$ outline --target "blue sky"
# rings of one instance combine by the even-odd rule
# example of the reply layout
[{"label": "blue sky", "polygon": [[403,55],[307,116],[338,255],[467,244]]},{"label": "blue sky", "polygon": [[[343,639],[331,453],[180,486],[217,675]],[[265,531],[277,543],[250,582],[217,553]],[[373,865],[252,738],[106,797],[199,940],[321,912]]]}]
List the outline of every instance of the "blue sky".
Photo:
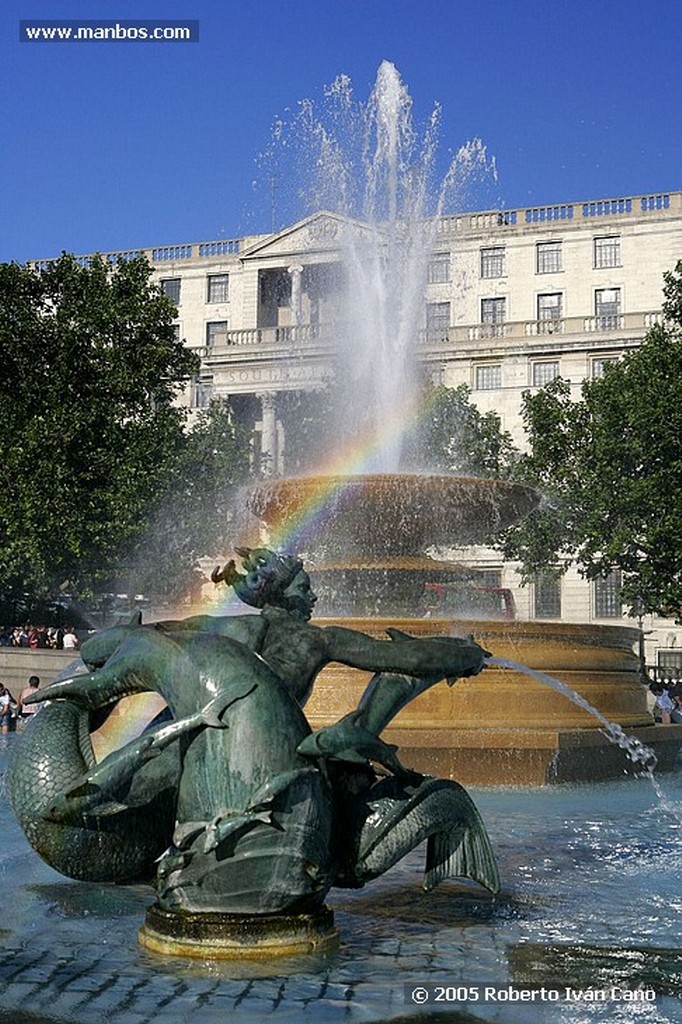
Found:
[{"label": "blue sky", "polygon": [[[4,0],[0,14],[0,81],[3,85],[0,260],[22,260],[70,252],[93,252],[228,237],[270,229],[269,197],[253,187],[256,155],[267,146],[273,120],[306,96],[320,101],[323,87],[341,73],[351,76],[357,97],[366,98],[383,58],[395,62],[413,97],[416,117],[425,120],[437,100],[442,106],[441,148],[444,155],[479,135],[498,164],[496,195],[507,208],[682,189],[682,5],[673,0],[281,0]],[[196,43],[19,43],[19,19],[93,19],[199,19],[201,40]]]}]

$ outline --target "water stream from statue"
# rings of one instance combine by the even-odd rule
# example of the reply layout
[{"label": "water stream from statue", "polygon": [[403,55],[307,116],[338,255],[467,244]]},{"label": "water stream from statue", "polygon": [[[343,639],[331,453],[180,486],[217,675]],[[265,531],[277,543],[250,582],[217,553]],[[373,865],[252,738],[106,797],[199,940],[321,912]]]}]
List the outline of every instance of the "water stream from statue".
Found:
[{"label": "water stream from statue", "polygon": [[552,676],[530,668],[511,659],[496,657],[486,658],[486,665],[521,672],[535,679],[559,693],[597,719],[602,726],[601,731],[608,740],[624,750],[628,758],[635,766],[641,765],[642,772],[649,780],[658,798],[661,807],[678,820],[682,825],[682,816],[678,808],[671,804],[654,773],[658,760],[654,750],[636,738],[627,734],[619,724],[612,722],[582,696],[566,684]]}]

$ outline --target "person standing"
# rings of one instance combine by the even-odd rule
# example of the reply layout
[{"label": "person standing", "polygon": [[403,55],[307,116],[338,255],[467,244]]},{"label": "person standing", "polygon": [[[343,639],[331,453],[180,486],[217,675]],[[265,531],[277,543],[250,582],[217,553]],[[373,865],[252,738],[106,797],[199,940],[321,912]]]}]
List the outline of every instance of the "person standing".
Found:
[{"label": "person standing", "polygon": [[33,715],[39,711],[42,705],[38,704],[33,704],[25,705],[24,702],[27,698],[38,691],[40,684],[39,676],[33,675],[29,677],[27,685],[22,691],[19,697],[19,719],[23,721],[24,725]]},{"label": "person standing", "polygon": [[63,638],[63,650],[76,650],[78,647],[78,639],[71,626],[66,626]]},{"label": "person standing", "polygon": [[4,734],[9,733],[13,725],[13,721],[17,706],[10,692],[4,685],[0,683],[0,731]]},{"label": "person standing", "polygon": [[653,712],[655,721],[660,724],[671,724],[671,712],[675,709],[675,704],[666,688],[661,681],[657,680],[650,684],[649,688],[655,699]]}]

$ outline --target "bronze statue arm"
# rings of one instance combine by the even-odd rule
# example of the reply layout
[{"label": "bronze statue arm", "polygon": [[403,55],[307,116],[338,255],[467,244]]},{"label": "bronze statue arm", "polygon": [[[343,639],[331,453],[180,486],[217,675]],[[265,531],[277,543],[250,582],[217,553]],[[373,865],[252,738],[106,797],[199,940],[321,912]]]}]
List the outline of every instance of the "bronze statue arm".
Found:
[{"label": "bronze statue arm", "polygon": [[361,632],[341,627],[331,626],[322,629],[329,660],[336,661],[354,668],[376,672],[387,672],[400,673],[416,677],[452,678],[474,675],[482,670],[487,652],[471,638],[445,637],[411,637],[396,630],[388,630],[391,640],[377,640]]}]

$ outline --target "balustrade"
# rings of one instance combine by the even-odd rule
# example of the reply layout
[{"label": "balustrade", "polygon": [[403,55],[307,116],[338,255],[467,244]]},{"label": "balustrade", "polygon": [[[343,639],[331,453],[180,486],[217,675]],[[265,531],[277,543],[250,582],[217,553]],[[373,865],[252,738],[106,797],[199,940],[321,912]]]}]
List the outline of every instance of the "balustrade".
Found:
[{"label": "balustrade", "polygon": [[573,218],[574,212],[573,205],[563,204],[565,205],[531,208],[526,210],[524,219],[526,223],[531,223],[553,221],[569,220]]},{"label": "balustrade", "polygon": [[239,239],[226,239],[217,241],[198,244],[198,255],[201,257],[211,257],[215,256],[237,254],[240,250],[240,243]]},{"label": "balustrade", "polygon": [[[500,228],[569,221],[581,216],[588,219],[602,217],[631,216],[682,209],[682,192],[677,192],[597,200],[585,202],[522,208],[515,210],[495,210],[448,215],[437,218],[436,229],[438,235],[464,235],[469,233],[494,232]],[[143,254],[153,263],[190,260],[194,258],[210,259],[239,254],[243,240],[237,238],[164,246],[147,249],[135,249],[101,254],[110,262],[130,259]],[[33,260],[30,265],[43,270],[54,261],[53,259]],[[93,257],[89,254],[75,257],[83,265],[87,265]]]},{"label": "balustrade", "polygon": [[582,217],[588,217],[610,216],[617,214],[630,213],[632,210],[632,198],[601,200],[582,204]]},{"label": "balustrade", "polygon": [[[431,347],[435,350],[452,349],[453,353],[468,348],[470,344],[496,339],[502,348],[511,349],[526,339],[556,336],[558,346],[569,344],[574,347],[581,335],[624,331],[629,342],[643,337],[647,330],[654,325],[663,322],[663,316],[658,310],[634,313],[541,320],[536,319],[492,324],[486,323],[451,326],[446,329],[420,329],[417,339],[420,349]],[[273,349],[278,348],[283,352],[314,345],[326,350],[344,331],[344,325],[324,324],[302,324],[294,326],[268,327],[228,330],[221,341],[219,353],[221,359],[230,359],[231,351],[234,359],[244,359],[244,348]]]},{"label": "balustrade", "polygon": [[144,250],[128,250],[108,253],[106,256],[107,261],[111,264],[115,264],[120,261],[126,262],[145,255]]},{"label": "balustrade", "polygon": [[193,245],[189,244],[182,244],[180,245],[174,245],[155,248],[151,250],[151,258],[153,262],[174,261],[189,259],[193,258]]},{"label": "balustrade", "polygon": [[332,325],[306,324],[274,327],[265,327],[228,330],[226,336],[228,347],[260,346],[289,346],[304,344],[320,340],[324,336],[331,339],[334,329]]},{"label": "balustrade", "polygon": [[608,314],[584,318],[584,328],[586,332],[609,331],[623,329],[625,325],[625,317],[621,314]]},{"label": "balustrade", "polygon": [[226,333],[226,342],[228,346],[248,346],[259,345],[262,340],[262,329],[258,328],[247,328],[249,329],[229,330]]},{"label": "balustrade", "polygon": [[641,197],[641,209],[643,212],[655,210],[668,209],[670,205],[670,194],[662,194],[658,195]]},{"label": "balustrade", "polygon": [[470,326],[468,329],[469,340],[481,340],[496,337],[504,337],[509,334],[512,325],[505,323],[483,323]]},{"label": "balustrade", "polygon": [[524,325],[524,333],[528,336],[563,334],[565,330],[565,323],[563,319],[548,319],[544,320],[539,320],[527,321]]}]

